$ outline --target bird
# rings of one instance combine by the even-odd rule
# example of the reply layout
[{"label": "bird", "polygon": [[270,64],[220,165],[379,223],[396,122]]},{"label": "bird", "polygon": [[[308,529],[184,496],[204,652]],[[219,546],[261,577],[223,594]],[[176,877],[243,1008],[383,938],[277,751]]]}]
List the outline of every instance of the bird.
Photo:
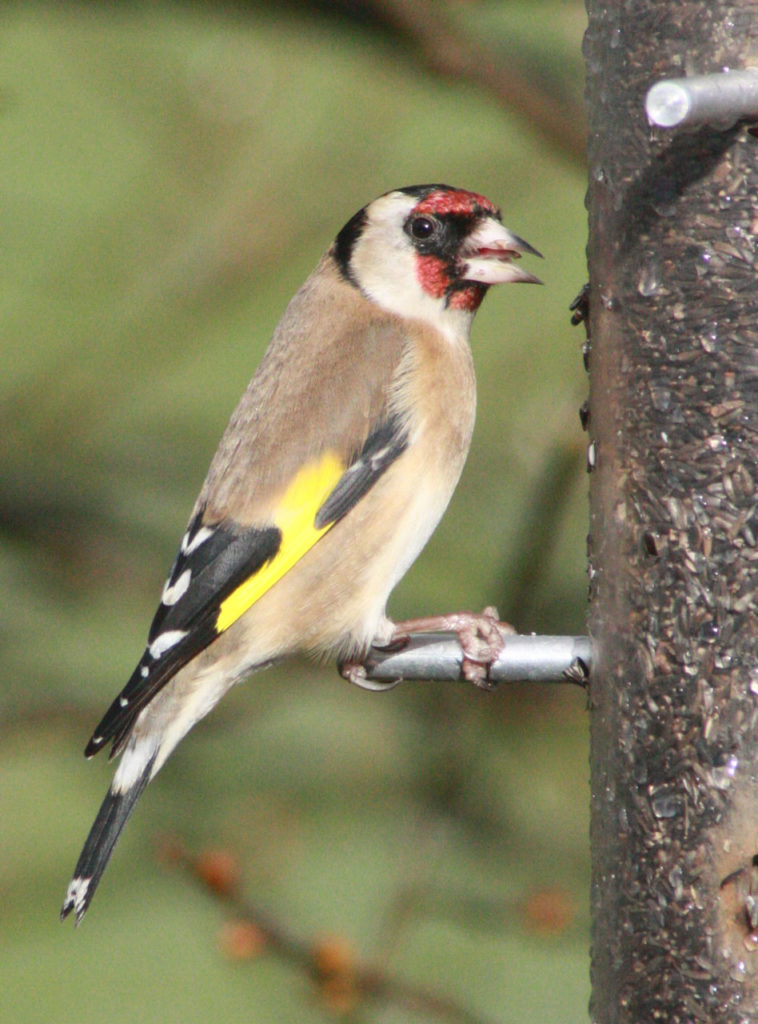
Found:
[{"label": "bird", "polygon": [[395,188],[369,203],[350,218],[286,308],[257,369],[223,433],[163,589],[143,653],[131,677],[105,713],[84,750],[89,758],[109,744],[119,764],[78,860],[59,916],[81,922],[135,803],[183,737],[237,683],[257,670],[295,654],[336,657],[345,678],[372,689],[360,664],[370,648],[387,646],[408,633],[385,614],[388,597],[424,547],[447,507],[467,457],[474,424],[477,391],[468,332],[489,286],[507,282],[542,283],[515,261],[524,254],[542,255],[503,225],[499,208],[478,193],[440,183]]}]

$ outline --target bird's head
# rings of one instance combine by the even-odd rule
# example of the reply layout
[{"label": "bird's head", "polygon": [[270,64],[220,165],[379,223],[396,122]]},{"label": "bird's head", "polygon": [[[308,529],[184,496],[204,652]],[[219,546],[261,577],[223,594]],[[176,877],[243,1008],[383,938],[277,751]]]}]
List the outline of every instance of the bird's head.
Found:
[{"label": "bird's head", "polygon": [[475,193],[439,184],[399,188],[379,197],[356,214],[338,234],[333,251],[342,273],[368,297],[388,310],[402,316],[431,321],[448,333],[454,324],[467,327],[490,285],[509,282],[539,283],[539,279],[515,263],[523,253],[541,255],[533,247],[503,226],[499,210],[487,199]]}]

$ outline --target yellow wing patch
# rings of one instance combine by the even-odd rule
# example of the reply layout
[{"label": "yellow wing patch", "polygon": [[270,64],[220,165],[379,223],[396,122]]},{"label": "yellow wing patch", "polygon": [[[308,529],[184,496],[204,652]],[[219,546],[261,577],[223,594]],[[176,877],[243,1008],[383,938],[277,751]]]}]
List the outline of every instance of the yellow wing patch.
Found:
[{"label": "yellow wing patch", "polygon": [[282,496],[273,516],[273,524],[281,531],[282,537],[280,548],[274,558],[238,587],[220,604],[216,627],[219,634],[227,629],[289,571],[333,524],[317,529],[314,525],[316,513],[341,478],[346,468],[344,462],[333,453],[327,453],[318,462],[307,465],[297,473]]}]

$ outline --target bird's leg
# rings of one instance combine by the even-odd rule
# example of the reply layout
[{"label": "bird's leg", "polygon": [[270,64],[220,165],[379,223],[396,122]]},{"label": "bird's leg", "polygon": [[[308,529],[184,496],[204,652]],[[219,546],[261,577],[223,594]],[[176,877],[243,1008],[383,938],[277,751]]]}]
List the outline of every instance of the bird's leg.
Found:
[{"label": "bird's leg", "polygon": [[395,623],[390,644],[407,643],[412,633],[427,632],[450,632],[456,634],[463,652],[461,671],[463,678],[482,688],[490,689],[489,670],[503,650],[506,636],[515,634],[515,629],[508,623],[500,622],[497,609],[493,607],[486,607],[482,613],[462,612],[439,616],[424,617]]},{"label": "bird's leg", "polygon": [[[400,683],[401,679],[385,682],[368,679],[365,659],[368,654],[368,649],[364,653],[364,661],[345,659],[338,661],[338,670],[344,679],[363,689],[373,692],[382,692],[392,689]],[[396,624],[383,615],[370,646],[378,648],[384,651],[394,651],[399,650],[406,646],[409,641],[408,634],[395,638]]]}]

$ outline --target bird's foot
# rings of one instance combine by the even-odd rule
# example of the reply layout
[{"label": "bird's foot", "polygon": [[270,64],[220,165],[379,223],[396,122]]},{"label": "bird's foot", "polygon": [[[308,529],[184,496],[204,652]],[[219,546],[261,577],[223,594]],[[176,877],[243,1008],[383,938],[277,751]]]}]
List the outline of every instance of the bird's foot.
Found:
[{"label": "bird's foot", "polygon": [[463,612],[440,616],[425,617],[396,623],[390,644],[407,643],[412,633],[427,632],[451,632],[457,635],[463,654],[460,671],[464,679],[484,689],[492,689],[494,685],[488,673],[504,648],[506,636],[515,634],[515,629],[508,623],[500,622],[497,609],[488,606],[482,613]]}]

